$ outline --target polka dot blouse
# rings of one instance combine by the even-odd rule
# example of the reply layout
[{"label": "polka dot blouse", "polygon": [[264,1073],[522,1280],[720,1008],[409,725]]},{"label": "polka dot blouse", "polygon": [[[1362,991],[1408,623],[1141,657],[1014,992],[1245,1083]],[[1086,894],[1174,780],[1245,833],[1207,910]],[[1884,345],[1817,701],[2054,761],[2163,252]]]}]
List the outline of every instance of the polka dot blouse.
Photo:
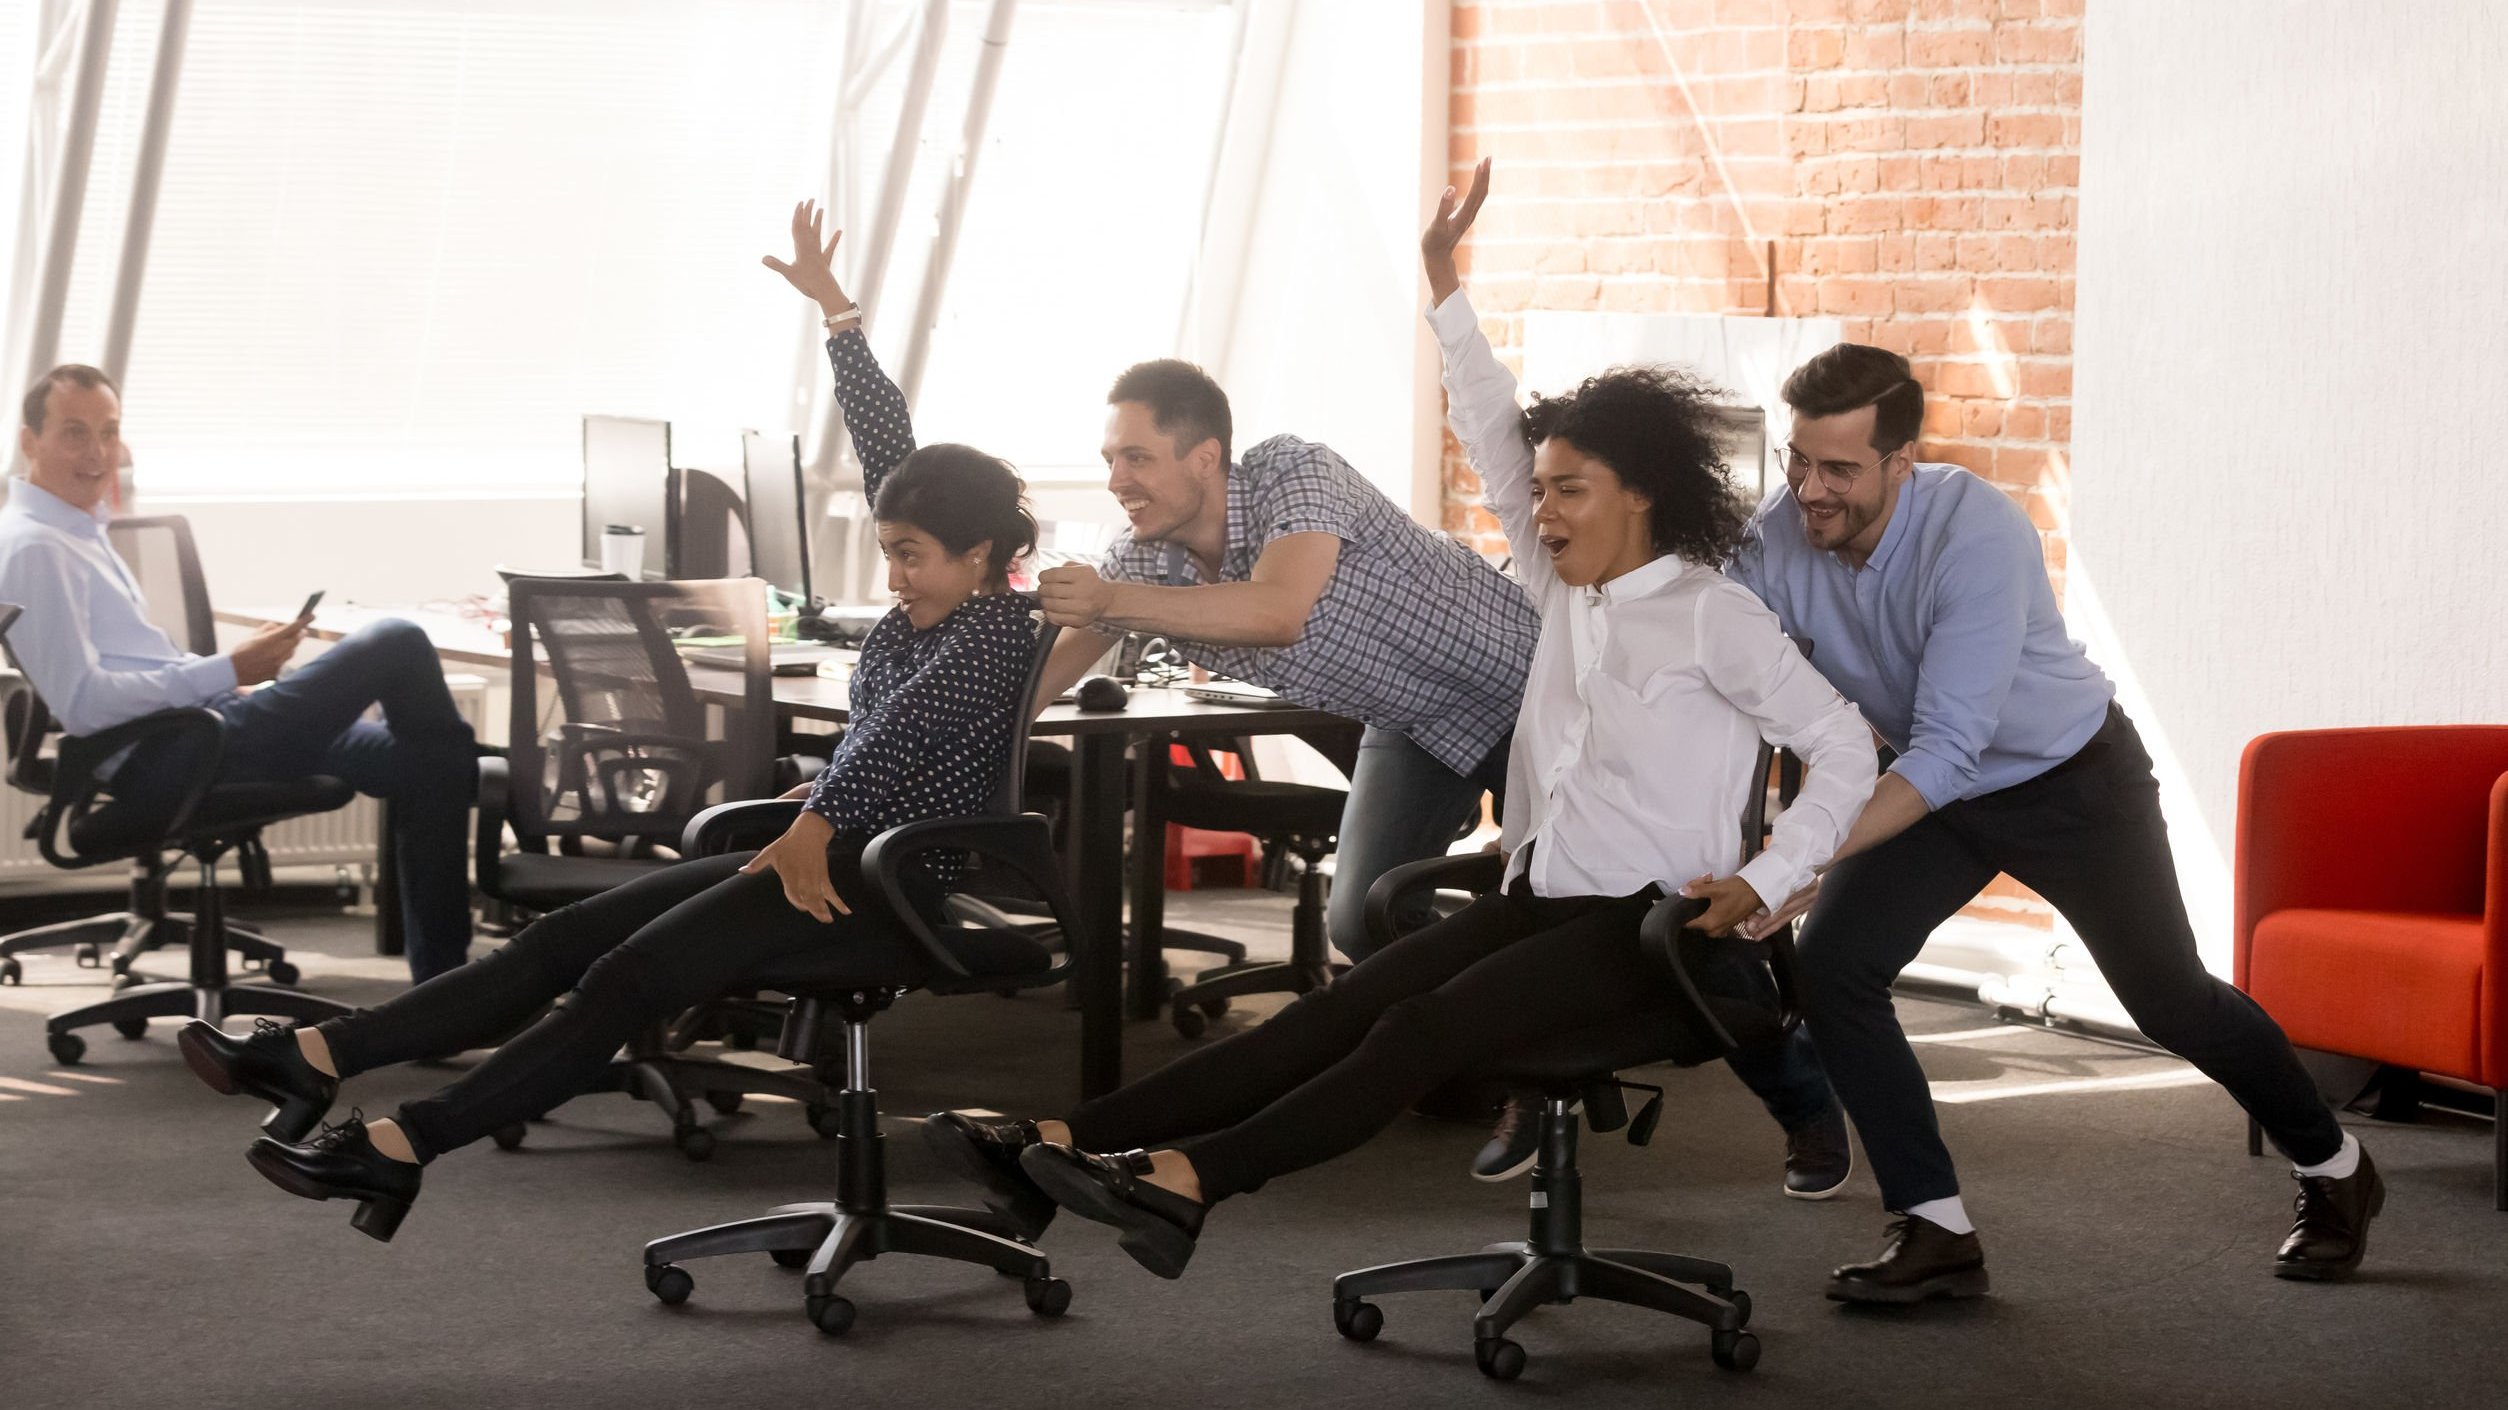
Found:
[{"label": "polka dot blouse", "polygon": [[[839,833],[866,837],[905,822],[987,812],[1008,759],[1012,727],[1034,653],[1036,601],[1024,594],[974,596],[929,629],[917,630],[901,608],[886,614],[866,637],[850,685],[849,724],[807,799],[806,808],[827,818]],[[879,485],[915,446],[905,399],[876,362],[862,333],[849,329],[828,342],[839,402],[864,471],[865,495],[875,503]],[[959,866],[938,852],[926,861],[936,881],[953,881]]]}]

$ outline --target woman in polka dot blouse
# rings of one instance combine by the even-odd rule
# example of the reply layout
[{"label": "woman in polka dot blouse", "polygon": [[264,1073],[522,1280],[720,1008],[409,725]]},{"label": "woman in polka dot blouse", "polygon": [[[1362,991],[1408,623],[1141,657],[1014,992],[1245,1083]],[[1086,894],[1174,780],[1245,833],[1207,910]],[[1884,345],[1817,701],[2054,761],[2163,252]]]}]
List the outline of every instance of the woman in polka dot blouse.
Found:
[{"label": "woman in polka dot blouse", "polygon": [[[821,240],[821,214],[806,202],[793,215],[794,259],[764,261],[825,310],[838,397],[861,462],[897,606],[868,635],[852,683],[851,722],[789,831],[761,851],[683,862],[540,918],[502,948],[373,1008],[314,1027],[285,1028],[263,1019],[248,1039],[196,1022],[181,1035],[186,1061],[216,1091],[248,1094],[278,1107],[247,1159],[274,1184],[306,1198],[357,1200],[355,1228],[388,1240],[419,1190],[422,1167],[436,1156],[545,1111],[587,1089],[634,1030],[719,993],[762,965],[799,951],[872,939],[854,908],[866,895],[859,855],[876,833],[907,821],[982,811],[999,780],[1037,635],[1031,599],[1008,590],[1008,565],[1034,545],[1035,526],[1020,480],[1006,463],[961,445],[914,446],[903,397],[878,366],[831,268],[836,239]],[[461,1080],[370,1125],[357,1116],[304,1140],[345,1077],[389,1064],[495,1043],[515,1033]],[[936,889],[954,878],[956,863],[933,859],[915,884]]]}]

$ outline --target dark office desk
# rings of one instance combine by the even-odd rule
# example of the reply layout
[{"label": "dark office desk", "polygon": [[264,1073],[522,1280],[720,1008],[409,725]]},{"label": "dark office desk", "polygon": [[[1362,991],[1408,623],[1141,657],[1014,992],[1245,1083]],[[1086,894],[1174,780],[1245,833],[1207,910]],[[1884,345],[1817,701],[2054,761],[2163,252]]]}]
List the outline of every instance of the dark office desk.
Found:
[{"label": "dark office desk", "polygon": [[[1074,986],[1082,1016],[1081,1087],[1084,1098],[1112,1090],[1121,1080],[1121,1025],[1127,1005],[1123,981],[1125,757],[1135,743],[1176,733],[1244,737],[1349,725],[1339,716],[1310,709],[1249,707],[1198,701],[1172,688],[1135,688],[1124,712],[1084,713],[1067,703],[1050,706],[1033,725],[1034,737],[1069,738],[1074,754],[1070,857],[1074,902],[1092,944],[1074,947]],[[1165,1000],[1165,969],[1158,942],[1163,928],[1164,875],[1157,850],[1164,845],[1156,801],[1164,751],[1148,749],[1133,779],[1134,824],[1144,850],[1131,878],[1130,1013],[1137,1018],[1157,1017]],[[843,722],[849,683],[821,677],[778,677],[772,687],[779,714],[788,718]],[[730,676],[692,668],[691,677],[701,692],[720,699]]]}]

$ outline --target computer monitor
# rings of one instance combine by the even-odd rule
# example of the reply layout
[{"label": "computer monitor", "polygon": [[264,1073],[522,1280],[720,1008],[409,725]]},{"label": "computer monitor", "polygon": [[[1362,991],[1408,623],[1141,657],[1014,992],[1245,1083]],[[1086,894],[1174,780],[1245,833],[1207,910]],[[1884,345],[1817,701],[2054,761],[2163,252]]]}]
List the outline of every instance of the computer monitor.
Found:
[{"label": "computer monitor", "polygon": [[616,524],[640,528],[646,536],[641,576],[652,581],[675,576],[677,552],[676,533],[677,476],[671,462],[670,426],[668,421],[588,414],[583,417],[582,559],[587,567],[601,567],[601,540],[608,526]]},{"label": "computer monitor", "polygon": [[751,573],[804,604],[813,601],[810,542],[805,513],[806,501],[798,435],[775,436],[752,430],[743,432],[742,440]]},{"label": "computer monitor", "polygon": [[1738,487],[1754,500],[1763,497],[1769,487],[1769,454],[1766,414],[1760,407],[1748,405],[1717,405],[1711,409],[1728,466]]}]

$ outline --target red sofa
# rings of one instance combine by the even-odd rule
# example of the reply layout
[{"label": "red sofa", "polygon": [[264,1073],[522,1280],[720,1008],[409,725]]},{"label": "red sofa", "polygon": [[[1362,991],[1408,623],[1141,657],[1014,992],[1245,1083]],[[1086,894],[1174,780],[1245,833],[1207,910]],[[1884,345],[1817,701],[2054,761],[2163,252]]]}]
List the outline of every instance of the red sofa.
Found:
[{"label": "red sofa", "polygon": [[[2485,1085],[2508,1116],[2508,1005],[2508,725],[2321,730],[2267,734],[2252,740],[2242,760],[2236,827],[2235,900],[2236,982],[2279,1022],[2294,1044]],[[2508,1121],[2495,1122],[2494,1205],[2508,1211]]]}]

